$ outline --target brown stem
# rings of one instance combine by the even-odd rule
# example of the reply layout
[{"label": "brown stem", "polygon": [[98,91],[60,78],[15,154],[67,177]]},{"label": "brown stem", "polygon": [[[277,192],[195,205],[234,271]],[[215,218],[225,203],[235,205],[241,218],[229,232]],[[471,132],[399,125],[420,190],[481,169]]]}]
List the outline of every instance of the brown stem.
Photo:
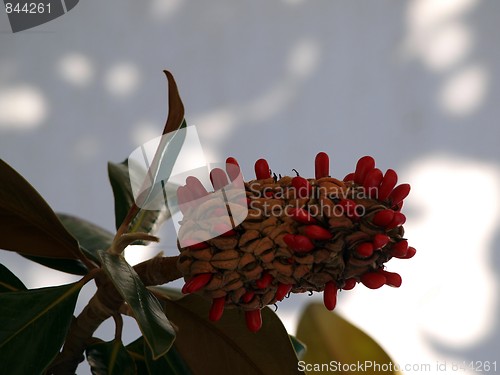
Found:
[{"label": "brown stem", "polygon": [[[124,301],[108,277],[103,272],[96,277],[97,291],[86,306],[79,315],[71,324],[63,349],[56,358],[46,374],[63,375],[74,374],[78,364],[84,359],[83,354],[86,348],[92,340],[92,335],[102,322],[112,316],[118,314],[121,306],[123,305]],[[145,285],[147,286],[164,284],[177,279],[182,276],[176,265],[178,256],[173,257],[156,257],[134,266],[134,268]]]}]

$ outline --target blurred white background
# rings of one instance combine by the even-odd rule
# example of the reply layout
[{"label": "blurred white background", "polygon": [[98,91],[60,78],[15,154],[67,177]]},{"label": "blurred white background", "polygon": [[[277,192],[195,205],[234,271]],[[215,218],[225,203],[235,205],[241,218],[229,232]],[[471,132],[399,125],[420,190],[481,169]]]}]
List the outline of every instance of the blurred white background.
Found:
[{"label": "blurred white background", "polygon": [[[400,365],[433,364],[437,361],[498,361],[500,367],[499,277],[500,273],[500,191],[499,108],[500,51],[498,44],[500,2],[471,0],[355,1],[330,1],[280,0],[187,2],[179,0],[110,1],[84,0],[66,15],[34,29],[12,35],[5,13],[0,13],[0,156],[30,181],[55,210],[77,215],[114,230],[112,193],[107,180],[106,161],[122,162],[135,147],[159,134],[167,114],[165,68],[174,73],[185,105],[188,124],[196,124],[209,160],[220,161],[231,155],[238,159],[248,180],[251,176],[255,159],[266,157],[274,171],[289,175],[294,167],[303,175],[313,175],[314,156],[321,150],[330,153],[333,175],[341,178],[353,169],[359,156],[373,155],[381,169],[397,169],[401,181],[412,184],[412,192],[405,205],[407,238],[419,251],[412,261],[391,260],[387,269],[403,274],[401,289],[383,288],[374,292],[359,285],[354,291],[341,293],[338,311],[373,336]],[[69,282],[76,279],[32,264],[11,253],[1,251],[0,261],[20,276],[29,288]],[[171,222],[161,231],[162,243],[153,247],[127,250],[132,263],[159,252],[177,253]],[[302,306],[314,297],[294,296],[279,305],[278,313],[293,334]],[[108,321],[99,332],[104,339],[112,339],[114,325]],[[131,323],[124,341],[132,341],[139,333]],[[92,288],[87,286],[78,304],[81,309]],[[89,373],[84,365],[78,373]]]}]

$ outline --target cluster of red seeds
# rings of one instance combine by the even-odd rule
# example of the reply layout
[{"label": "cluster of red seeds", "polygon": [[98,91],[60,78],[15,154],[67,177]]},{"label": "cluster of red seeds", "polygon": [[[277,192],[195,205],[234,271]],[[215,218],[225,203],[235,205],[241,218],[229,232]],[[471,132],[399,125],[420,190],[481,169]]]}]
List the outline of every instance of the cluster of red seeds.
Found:
[{"label": "cluster of red seeds", "polygon": [[[263,270],[252,279],[247,280],[236,290],[210,290],[209,295],[213,302],[208,316],[213,322],[220,319],[226,306],[236,306],[244,309],[247,326],[252,331],[258,331],[262,325],[260,309],[262,305],[281,301],[289,292],[324,291],[324,303],[327,309],[333,310],[336,304],[338,289],[350,290],[359,282],[372,289],[376,289],[386,285],[397,287],[401,286],[401,278],[399,274],[386,271],[383,264],[393,257],[409,260],[416,252],[403,237],[403,228],[406,218],[400,211],[411,187],[407,184],[397,185],[397,174],[391,168],[384,173],[376,167],[374,159],[369,156],[362,157],[357,163],[355,172],[349,174],[341,181],[330,178],[328,154],[321,152],[315,158],[315,179],[307,179],[302,176],[277,178],[272,176],[267,160],[261,159],[255,163],[256,182],[268,181],[287,192],[287,198],[301,204],[286,210],[280,221],[283,225],[292,222],[290,233],[281,233],[273,238],[273,250],[276,255],[280,248],[287,247],[293,255],[284,261],[304,267],[300,260],[314,255],[314,263],[298,276],[283,275],[279,270],[279,263],[262,261]],[[342,212],[342,217],[329,219],[321,213],[315,215],[310,211],[315,189],[330,184],[333,188],[351,192],[363,191],[366,197],[356,198],[341,197],[334,199],[328,196],[320,198]],[[218,273],[225,273],[225,269],[209,272],[194,272],[190,270],[186,276],[187,281],[182,289],[183,293],[205,292]],[[177,191],[179,204],[186,204],[211,195],[196,177],[187,177],[185,186],[181,186]],[[181,255],[209,248],[213,257],[227,255],[216,246],[217,239],[192,244],[186,248],[181,248]],[[229,184],[225,171],[214,168],[209,175],[215,191]],[[244,224],[234,228],[216,228],[219,233],[223,233],[220,238],[234,238],[241,240],[245,233]],[[245,183],[247,194],[246,204],[250,207],[256,198],[250,193],[252,181]],[[341,236],[343,243],[340,253],[335,253],[331,244]],[[232,168],[227,170],[230,179],[235,180],[240,170]],[[264,194],[266,199],[273,200],[277,194],[268,189]],[[325,273],[325,265],[334,263],[336,268]],[[235,158],[228,158],[225,163],[238,166]],[[245,254],[236,245],[235,250]],[[253,218],[249,209],[249,222]],[[257,304],[255,296],[260,297]]]}]

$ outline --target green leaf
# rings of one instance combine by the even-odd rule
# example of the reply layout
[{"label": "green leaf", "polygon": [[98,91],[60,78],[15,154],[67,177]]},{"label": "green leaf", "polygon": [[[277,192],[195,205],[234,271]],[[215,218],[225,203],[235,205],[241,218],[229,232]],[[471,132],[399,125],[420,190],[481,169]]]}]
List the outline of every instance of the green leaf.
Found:
[{"label": "green leaf", "polygon": [[17,252],[24,255],[69,259],[83,259],[84,255],[80,251],[77,242],[66,230],[50,207],[32,186],[19,174],[1,159],[0,162],[0,174],[2,181],[0,185],[0,248]]},{"label": "green leaf", "polygon": [[102,342],[91,345],[86,349],[86,355],[93,375],[136,375],[136,367],[134,361],[120,340],[114,340],[109,342]]},{"label": "green leaf", "polygon": [[73,314],[78,294],[83,285],[79,282],[67,285],[23,291],[0,294],[0,360],[2,373],[9,374],[29,375],[41,373],[50,363],[59,351],[65,339]]},{"label": "green leaf", "polygon": [[191,375],[192,373],[189,368],[180,355],[175,347],[176,346],[171,347],[167,354],[161,357],[156,360],[153,360],[151,351],[147,345],[145,345],[144,350],[146,361],[147,368],[150,374],[158,374],[181,375]]},{"label": "green leaf", "polygon": [[[318,303],[309,304],[301,317],[297,331],[297,338],[305,343],[307,347],[307,351],[303,359],[307,363],[330,363],[330,361],[336,361],[343,364],[355,364],[367,361],[371,364],[375,362],[381,365],[381,369],[386,367],[394,369],[394,363],[390,367],[391,359],[379,345],[370,337],[365,333],[348,322],[337,313],[328,311],[322,304]],[[377,371],[377,374],[400,374],[399,372],[393,371]]]},{"label": "green leaf", "polygon": [[290,340],[292,344],[298,359],[303,359],[307,349],[306,345],[294,336],[293,335],[289,335]]},{"label": "green leaf", "polygon": [[88,269],[83,262],[77,259],[66,259],[48,258],[25,255],[20,254],[24,257],[32,261],[52,269],[76,275],[85,275],[88,273]]},{"label": "green leaf", "polygon": [[83,219],[70,215],[58,213],[58,217],[65,227],[78,242],[82,250],[88,257],[96,262],[99,262],[99,258],[97,252],[99,250],[105,250],[110,247],[114,238],[114,234],[107,230],[102,228],[95,224]]},{"label": "green leaf", "polygon": [[[125,218],[130,208],[134,203],[134,198],[129,178],[128,163],[128,159],[123,162],[118,164],[108,162],[108,174],[113,192],[115,204],[115,221],[116,229],[118,229]],[[155,233],[161,224],[170,217],[170,213],[166,207],[161,210],[141,210],[132,222],[132,232],[136,232]],[[137,242],[141,244],[146,244],[143,242]]]},{"label": "green leaf", "polygon": [[175,332],[173,328],[165,315],[159,302],[146,288],[135,271],[126,261],[122,255],[110,254],[104,251],[98,251],[102,266],[112,281],[114,285],[120,294],[132,309],[136,320],[140,329],[152,351],[155,359],[165,354],[170,348],[175,338]]},{"label": "green leaf", "polygon": [[[248,330],[245,323],[244,313],[238,309],[226,309],[220,321],[215,323],[208,320],[208,315],[210,304],[206,299],[196,295],[190,295],[178,300],[171,300],[167,293],[164,300],[166,313],[169,318],[178,328],[176,340],[174,346],[194,374],[228,374],[232,373],[253,375],[264,374],[304,374],[297,368],[297,358],[285,328],[280,320],[272,310],[266,307],[262,311],[263,326],[257,333],[253,333]],[[159,288],[155,288],[155,294],[160,295]]]},{"label": "green leaf", "polygon": [[25,285],[8,269],[4,265],[0,264],[0,293],[7,292],[11,292],[15,291],[26,290]]},{"label": "green leaf", "polygon": [[126,349],[134,361],[137,369],[137,375],[148,375],[150,374],[146,364],[146,360],[144,352],[144,348],[145,346],[143,337],[142,336],[137,339],[131,343],[126,346]]}]

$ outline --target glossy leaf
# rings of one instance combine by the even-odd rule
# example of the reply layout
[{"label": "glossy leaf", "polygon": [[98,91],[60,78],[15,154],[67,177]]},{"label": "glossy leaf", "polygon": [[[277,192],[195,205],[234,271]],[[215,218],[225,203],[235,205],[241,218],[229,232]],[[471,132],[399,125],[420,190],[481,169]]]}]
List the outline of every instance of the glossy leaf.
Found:
[{"label": "glossy leaf", "polygon": [[[181,299],[173,300],[166,293],[164,300],[166,313],[170,320],[178,327],[177,336],[174,346],[194,374],[227,374],[232,373],[253,375],[258,374],[304,374],[297,369],[297,358],[285,328],[278,317],[267,307],[262,310],[263,326],[257,333],[252,333],[247,329],[243,312],[237,309],[226,309],[220,321],[215,323],[208,320],[208,315],[210,304],[206,299],[196,295],[189,295]],[[155,288],[155,295],[161,295],[161,289]]]},{"label": "glossy leaf", "polygon": [[4,265],[0,264],[0,293],[17,291],[26,290],[25,285],[8,269]]},{"label": "glossy leaf", "polygon": [[[365,333],[347,321],[338,314],[327,310],[321,303],[311,303],[306,309],[300,319],[297,331],[297,338],[306,344],[307,350],[303,358],[306,363],[327,363],[334,361],[345,364],[355,364],[359,362],[363,363],[366,361],[380,364],[381,368],[394,369],[394,364],[388,366],[392,361],[382,348],[370,337]],[[378,371],[377,374],[400,374],[399,372],[391,371]]]},{"label": "glossy leaf", "polygon": [[50,207],[32,186],[20,175],[5,162],[0,159],[0,174],[2,181],[0,185],[0,249],[11,250],[26,255],[68,259],[83,259],[83,255],[80,251],[77,242],[66,230]]},{"label": "glossy leaf", "polygon": [[[118,229],[125,218],[130,208],[134,203],[134,197],[130,183],[128,167],[128,161],[117,164],[108,162],[108,174],[113,192],[115,204],[115,221],[116,229]],[[170,213],[166,207],[162,210],[140,210],[131,225],[133,232],[155,233],[161,224],[170,217]],[[136,244],[146,244],[138,241]]]},{"label": "glossy leaf", "polygon": [[294,336],[293,335],[289,335],[290,340],[292,344],[298,359],[303,359],[304,356],[307,350],[307,348],[305,344]]},{"label": "glossy leaf", "polygon": [[147,368],[150,374],[158,374],[181,375],[191,375],[192,373],[189,368],[180,355],[174,345],[170,349],[165,355],[161,357],[156,360],[153,360],[151,352],[147,344],[144,348]]},{"label": "glossy leaf", "polygon": [[64,259],[50,258],[31,256],[20,254],[25,258],[42,265],[52,269],[75,275],[85,275],[88,273],[88,269],[83,262],[78,259]]},{"label": "glossy leaf", "polygon": [[97,250],[105,250],[110,247],[114,237],[114,234],[107,230],[95,224],[83,219],[70,215],[58,213],[57,216],[69,232],[78,242],[80,247],[87,257],[99,263],[99,258],[97,254]]},{"label": "glossy leaf", "polygon": [[79,282],[67,285],[0,294],[0,361],[2,373],[8,374],[29,375],[41,373],[50,363],[59,351],[65,339],[73,314],[79,291],[83,284]]},{"label": "glossy leaf", "polygon": [[102,342],[91,345],[86,350],[87,359],[91,368],[92,375],[136,375],[136,367],[134,361],[120,340],[114,340],[109,342]]},{"label": "glossy leaf", "polygon": [[166,353],[172,345],[175,338],[175,332],[173,328],[163,312],[159,302],[146,288],[135,271],[126,261],[122,255],[115,255],[102,251],[98,251],[102,266],[112,281],[118,291],[133,311],[136,320],[146,341],[152,350],[154,358],[158,358]]}]

